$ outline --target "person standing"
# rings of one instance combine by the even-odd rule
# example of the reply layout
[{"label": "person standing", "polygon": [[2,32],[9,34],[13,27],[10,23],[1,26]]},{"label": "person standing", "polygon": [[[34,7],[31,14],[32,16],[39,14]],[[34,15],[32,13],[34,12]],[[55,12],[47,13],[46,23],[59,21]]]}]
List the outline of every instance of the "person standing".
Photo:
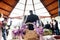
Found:
[{"label": "person standing", "polygon": [[59,30],[58,25],[58,21],[54,20],[55,24],[54,26],[56,35],[59,35]]},{"label": "person standing", "polygon": [[7,33],[6,28],[7,22],[7,18],[4,18],[3,22],[1,23],[3,23],[2,26],[3,24],[2,31],[2,35],[4,40],[6,40]]},{"label": "person standing", "polygon": [[46,29],[51,29],[51,27],[49,23],[48,22],[47,20],[47,24],[45,26]]},{"label": "person standing", "polygon": [[4,15],[0,13],[0,40],[2,39],[2,23],[3,25],[2,21],[4,20],[3,16]]},{"label": "person standing", "polygon": [[[38,16],[32,13],[34,12],[32,10],[28,11],[30,12],[30,15],[28,15],[25,23],[30,23],[28,22],[33,23],[35,22],[35,26],[38,20],[39,27],[40,25],[40,21]],[[25,18],[26,18],[26,17],[25,16]]]}]

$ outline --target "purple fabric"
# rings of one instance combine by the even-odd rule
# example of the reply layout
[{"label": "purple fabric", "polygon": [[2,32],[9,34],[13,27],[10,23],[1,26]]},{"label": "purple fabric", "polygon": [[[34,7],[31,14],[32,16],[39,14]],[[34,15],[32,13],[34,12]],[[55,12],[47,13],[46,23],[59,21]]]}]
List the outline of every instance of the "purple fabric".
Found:
[{"label": "purple fabric", "polygon": [[26,24],[23,24],[21,28],[26,29]]},{"label": "purple fabric", "polygon": [[18,35],[22,35],[23,31],[24,30],[17,29],[19,30],[14,30],[12,31],[15,36]]},{"label": "purple fabric", "polygon": [[26,25],[24,25],[26,24],[22,25],[21,29],[15,30],[12,31],[15,36],[17,35],[21,35],[22,37],[24,30],[25,28],[26,30]]},{"label": "purple fabric", "polygon": [[36,28],[37,35],[38,34],[40,34],[38,35],[43,34],[43,28],[41,26],[40,28]]},{"label": "purple fabric", "polygon": [[[22,29],[14,30],[12,31],[15,36],[18,35],[24,36],[23,35],[23,33],[26,28],[26,24],[23,24],[21,28]],[[37,34],[40,34],[38,35],[43,34],[43,28],[41,27],[37,28],[36,24],[35,27]]]},{"label": "purple fabric", "polygon": [[15,36],[18,34],[18,30],[14,30],[12,31]]}]

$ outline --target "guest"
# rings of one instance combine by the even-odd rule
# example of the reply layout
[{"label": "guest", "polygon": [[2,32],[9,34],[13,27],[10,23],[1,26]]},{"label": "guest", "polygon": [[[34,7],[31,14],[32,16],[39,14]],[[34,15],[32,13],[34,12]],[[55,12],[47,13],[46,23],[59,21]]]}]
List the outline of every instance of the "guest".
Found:
[{"label": "guest", "polygon": [[3,22],[2,26],[3,24],[2,31],[2,35],[4,39],[5,40],[6,40],[7,33],[6,30],[7,20],[8,19],[4,18]]},{"label": "guest", "polygon": [[29,14],[26,21],[26,23],[30,22],[34,23],[32,22],[37,22],[37,20],[40,26],[39,17],[37,15],[33,14],[33,11],[32,10],[28,11],[30,12],[30,16]]},{"label": "guest", "polygon": [[4,20],[3,16],[4,15],[0,13],[0,40],[2,39],[2,31],[1,27],[2,29],[2,23],[3,25],[2,21]]},{"label": "guest", "polygon": [[55,34],[54,29],[54,24],[53,19],[50,23],[51,28],[52,32],[52,34]]},{"label": "guest", "polygon": [[60,35],[59,34],[58,22],[57,20],[54,20],[55,24],[54,26],[56,35]]},{"label": "guest", "polygon": [[44,27],[44,25],[42,21],[41,22],[42,27]]},{"label": "guest", "polygon": [[45,26],[46,29],[50,29],[51,27],[49,23],[47,21],[47,24]]},{"label": "guest", "polygon": [[[28,11],[30,12],[30,15],[26,16],[25,16],[24,20],[25,18],[25,23],[30,23],[28,22],[33,23],[35,22],[35,25],[37,25],[37,20],[40,27],[40,21],[38,16],[32,13],[34,12],[32,10]],[[30,26],[29,26],[30,28],[32,27]]]}]

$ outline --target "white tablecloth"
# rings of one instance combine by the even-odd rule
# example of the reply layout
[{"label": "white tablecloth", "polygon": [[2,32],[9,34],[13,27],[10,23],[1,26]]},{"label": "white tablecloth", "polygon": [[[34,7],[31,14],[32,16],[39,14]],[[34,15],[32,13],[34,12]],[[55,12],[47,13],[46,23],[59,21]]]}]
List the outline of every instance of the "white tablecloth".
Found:
[{"label": "white tablecloth", "polygon": [[43,39],[46,40],[57,40],[55,39],[54,38],[55,35],[46,35],[48,36],[43,36]]}]

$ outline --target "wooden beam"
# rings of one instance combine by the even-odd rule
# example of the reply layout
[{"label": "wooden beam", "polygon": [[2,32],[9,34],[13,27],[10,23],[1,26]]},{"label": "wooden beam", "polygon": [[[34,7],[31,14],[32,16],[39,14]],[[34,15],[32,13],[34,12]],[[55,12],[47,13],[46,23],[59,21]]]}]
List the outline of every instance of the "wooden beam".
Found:
[{"label": "wooden beam", "polygon": [[13,8],[14,6],[11,5],[4,1],[2,1],[3,3]]},{"label": "wooden beam", "polygon": [[7,9],[0,8],[1,9],[5,11],[9,12],[11,11],[5,10]]},{"label": "wooden beam", "polygon": [[9,16],[7,15],[3,13],[3,16]]},{"label": "wooden beam", "polygon": [[[7,9],[0,8],[1,9],[7,12],[9,12],[9,14],[7,15],[3,14],[5,18],[5,15],[7,18],[10,14],[10,13],[13,9],[11,11],[5,10]],[[7,5],[13,8],[16,6],[12,7],[14,6],[11,5],[2,0],[1,2],[2,2]],[[16,3],[15,6],[19,0],[15,0],[16,2]]]},{"label": "wooden beam", "polygon": [[58,14],[54,15],[51,15],[51,18],[55,17],[54,18],[57,16],[58,16]]},{"label": "wooden beam", "polygon": [[51,17],[55,17],[59,15],[54,15]]},{"label": "wooden beam", "polygon": [[49,10],[49,12],[54,10],[59,8],[57,7],[51,10]]},{"label": "wooden beam", "polygon": [[15,0],[17,2],[20,0]]},{"label": "wooden beam", "polygon": [[3,14],[5,16],[9,16],[4,14]]},{"label": "wooden beam", "polygon": [[49,12],[50,16],[51,14],[46,7],[43,2],[43,0],[40,0],[41,2],[47,10]]},{"label": "wooden beam", "polygon": [[51,14],[51,17],[58,16],[58,13],[53,13],[55,14]]},{"label": "wooden beam", "polygon": [[58,14],[59,13],[53,13],[55,14],[51,14],[51,16]]},{"label": "wooden beam", "polygon": [[16,5],[19,1],[20,0],[16,0],[16,3],[12,10],[10,11],[9,16],[11,12],[15,7]]},{"label": "wooden beam", "polygon": [[50,3],[47,5],[46,6],[46,7],[52,4],[57,1],[59,0],[54,0],[54,1]]},{"label": "wooden beam", "polygon": [[[44,5],[43,0],[41,0],[42,3],[46,9],[48,10],[46,7],[46,5]],[[51,16],[53,16],[55,13],[53,14],[50,13],[50,11],[52,11],[52,10],[48,11]],[[47,6],[51,5],[53,3],[58,0],[56,0],[51,3],[48,5]],[[54,10],[54,9],[53,9]],[[57,13],[56,13],[57,14]]]}]

